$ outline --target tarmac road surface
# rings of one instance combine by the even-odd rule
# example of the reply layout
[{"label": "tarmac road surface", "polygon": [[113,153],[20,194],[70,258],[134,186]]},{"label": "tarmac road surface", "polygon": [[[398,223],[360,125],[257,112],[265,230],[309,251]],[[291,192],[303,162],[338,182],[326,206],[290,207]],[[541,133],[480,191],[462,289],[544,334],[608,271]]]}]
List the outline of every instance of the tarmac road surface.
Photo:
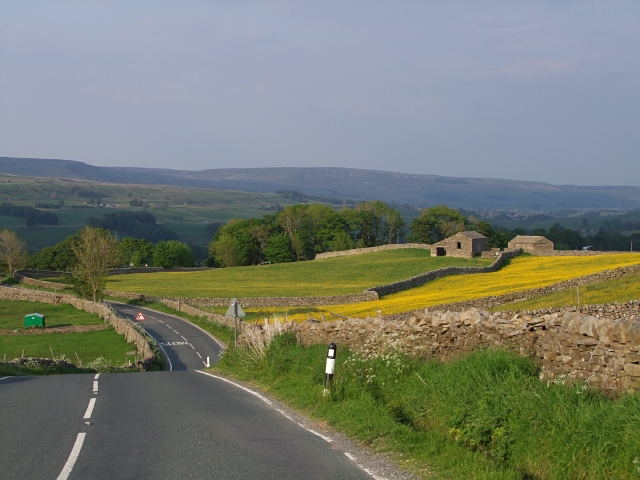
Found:
[{"label": "tarmac road surface", "polygon": [[175,317],[136,307],[113,305],[121,315],[132,317],[141,311],[146,319],[140,323],[162,344],[173,371],[114,374],[87,374],[37,377],[11,377],[0,379],[0,479],[173,479],[192,478],[231,479],[367,479],[371,477],[324,437],[302,427],[283,414],[258,395],[223,379],[196,371],[204,367],[207,355],[213,364],[222,348],[213,338],[193,325]]}]

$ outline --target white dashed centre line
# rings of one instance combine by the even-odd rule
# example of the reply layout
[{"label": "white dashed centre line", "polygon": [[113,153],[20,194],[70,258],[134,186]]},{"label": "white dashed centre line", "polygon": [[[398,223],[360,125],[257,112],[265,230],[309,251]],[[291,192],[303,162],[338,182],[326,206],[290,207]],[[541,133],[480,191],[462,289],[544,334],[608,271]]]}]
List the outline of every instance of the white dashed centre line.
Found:
[{"label": "white dashed centre line", "polygon": [[183,336],[181,336],[182,339],[186,341],[189,341]]},{"label": "white dashed centre line", "polygon": [[195,350],[195,347],[191,344],[190,343],[188,344],[192,347],[191,348]]},{"label": "white dashed centre line", "polygon": [[206,361],[205,363],[203,359],[203,363],[206,369],[208,367],[206,363]]},{"label": "white dashed centre line", "polygon": [[89,402],[89,404],[83,418],[86,419],[90,419],[93,410],[96,402],[96,398],[91,398]]},{"label": "white dashed centre line", "polygon": [[86,433],[79,433],[76,440],[69,457],[61,472],[57,478],[57,480],[67,480],[70,475],[79,455],[85,439]]},{"label": "white dashed centre line", "polygon": [[180,335],[179,332],[174,329],[172,329],[176,334]]},{"label": "white dashed centre line", "polygon": [[99,379],[100,373],[98,373],[94,376],[94,380],[98,381],[97,380]]},{"label": "white dashed centre line", "polygon": [[202,360],[202,357],[199,352],[196,351],[196,352],[200,359],[201,358]]},{"label": "white dashed centre line", "polygon": [[10,377],[2,377],[4,378],[0,378],[0,381],[6,379]]},{"label": "white dashed centre line", "polygon": [[98,382],[99,381],[95,380],[93,382],[93,393],[98,393]]}]

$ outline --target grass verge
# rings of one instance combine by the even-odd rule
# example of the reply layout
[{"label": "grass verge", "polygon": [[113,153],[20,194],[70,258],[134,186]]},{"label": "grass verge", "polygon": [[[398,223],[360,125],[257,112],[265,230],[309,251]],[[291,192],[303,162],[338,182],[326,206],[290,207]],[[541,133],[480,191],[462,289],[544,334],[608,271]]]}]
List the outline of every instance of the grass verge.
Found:
[{"label": "grass verge", "polygon": [[327,397],[322,394],[326,346],[319,345],[306,348],[298,345],[293,334],[275,336],[264,357],[249,356],[241,349],[227,351],[214,369],[220,373],[256,383],[276,397],[316,418],[327,421],[334,427],[378,450],[392,452],[400,463],[423,478],[521,479],[563,479],[638,478],[638,460],[640,453],[640,396],[627,394],[615,400],[581,386],[569,386],[561,382],[546,384],[538,381],[538,369],[531,361],[500,350],[479,351],[451,363],[422,362],[394,354],[361,357],[340,348],[333,388]]}]

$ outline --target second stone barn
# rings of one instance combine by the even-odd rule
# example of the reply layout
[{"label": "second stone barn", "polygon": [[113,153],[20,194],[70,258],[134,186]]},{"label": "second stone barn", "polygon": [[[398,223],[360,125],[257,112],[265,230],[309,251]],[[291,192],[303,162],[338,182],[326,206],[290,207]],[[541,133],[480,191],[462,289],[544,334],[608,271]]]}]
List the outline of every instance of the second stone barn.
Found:
[{"label": "second stone barn", "polygon": [[483,251],[487,250],[487,237],[475,231],[464,231],[456,234],[432,245],[431,252],[431,256],[447,256],[465,258],[473,258],[477,255],[480,255]]}]

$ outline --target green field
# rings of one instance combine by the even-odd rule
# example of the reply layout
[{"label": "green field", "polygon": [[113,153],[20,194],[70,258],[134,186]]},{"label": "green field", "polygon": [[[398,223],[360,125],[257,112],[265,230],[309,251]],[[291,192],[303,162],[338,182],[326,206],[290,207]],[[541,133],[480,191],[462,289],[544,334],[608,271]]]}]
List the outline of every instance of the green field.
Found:
[{"label": "green field", "polygon": [[473,259],[463,259],[448,257],[430,257],[430,251],[418,249],[396,250],[294,263],[230,268],[191,272],[167,272],[111,276],[106,287],[111,290],[168,297],[191,297],[195,298],[210,297],[269,297],[324,296],[359,293],[367,288],[393,282],[435,269],[451,265],[464,266],[489,266],[493,260]]},{"label": "green field", "polygon": [[633,275],[610,281],[584,286],[578,290],[574,289],[565,290],[527,300],[505,304],[493,309],[493,311],[535,309],[550,307],[577,306],[579,293],[581,305],[599,305],[617,302],[622,303],[628,302],[634,300],[640,300],[640,275]]},{"label": "green field", "polygon": [[39,313],[45,315],[45,323],[47,327],[59,327],[77,325],[96,325],[104,323],[102,319],[97,315],[76,309],[72,306],[67,304],[61,304],[57,305],[31,302],[25,301],[18,301],[0,300],[0,330],[23,328],[24,323],[23,320],[25,315],[33,313]]},{"label": "green field", "polygon": [[[24,350],[24,357],[52,358],[51,350],[56,359],[62,356],[72,363],[77,364],[76,352],[84,366],[100,357],[104,358],[114,366],[121,366],[127,359],[126,352],[135,350],[135,346],[126,342],[123,336],[118,334],[110,327],[104,330],[92,331],[77,333],[57,333],[34,335],[0,335],[0,359],[4,359],[5,353],[7,360],[21,357]],[[129,355],[128,360],[134,360],[133,356]]]},{"label": "green field", "polygon": [[[0,333],[0,361],[10,360],[21,356],[51,358],[53,353],[56,359],[62,356],[73,363],[77,363],[77,355],[85,366],[101,356],[113,365],[122,365],[126,359],[126,352],[135,350],[135,346],[127,343],[122,335],[117,334],[111,326],[103,330],[82,332],[27,334]],[[0,300],[0,330],[24,329],[23,317],[30,313],[40,313],[45,315],[46,328],[74,326],[102,325],[103,321],[96,315],[79,310],[65,304],[57,305],[20,301]]]}]

